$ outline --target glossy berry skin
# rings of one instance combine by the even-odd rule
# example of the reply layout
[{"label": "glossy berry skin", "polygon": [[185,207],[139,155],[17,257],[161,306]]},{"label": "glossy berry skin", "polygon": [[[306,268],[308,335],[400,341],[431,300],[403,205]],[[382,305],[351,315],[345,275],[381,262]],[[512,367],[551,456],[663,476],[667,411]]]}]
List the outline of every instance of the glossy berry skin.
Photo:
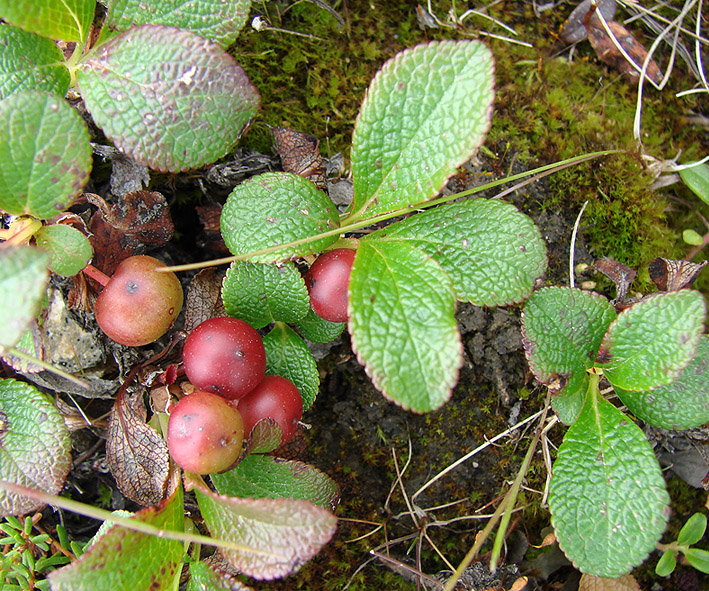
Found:
[{"label": "glossy berry skin", "polygon": [[170,414],[167,433],[167,445],[172,458],[184,470],[197,474],[209,474],[226,470],[235,462],[241,453],[244,431],[244,426],[240,413],[222,397],[205,391],[196,391],[181,399],[175,406]]},{"label": "glossy berry skin", "polygon": [[185,372],[189,380],[196,388],[212,392],[230,400],[239,399],[255,388],[264,377],[266,362],[265,350],[261,337],[253,327],[241,320],[228,317],[219,317],[207,320],[196,327],[186,339],[183,351],[183,360]]},{"label": "glossy berry skin", "polygon": [[129,346],[141,346],[157,340],[171,327],[181,310],[183,303],[183,291],[179,280],[173,272],[156,272],[156,268],[166,266],[161,261],[149,256],[140,255],[127,258],[120,263],[115,272],[96,300],[94,311],[97,322],[105,334],[118,343]]},{"label": "glossy berry skin", "polygon": [[310,297],[311,308],[319,317],[332,322],[345,322],[348,317],[348,289],[350,274],[356,252],[355,250],[342,248],[328,251],[319,256],[307,272],[304,278]]},{"label": "glossy berry skin", "polygon": [[267,375],[257,387],[243,398],[239,400],[237,407],[242,416],[244,423],[244,431],[247,436],[258,421],[267,417],[271,418],[279,425],[282,435],[281,445],[285,443],[292,438],[297,428],[298,421],[302,418],[303,404],[301,395],[297,387],[289,380],[279,376]]}]

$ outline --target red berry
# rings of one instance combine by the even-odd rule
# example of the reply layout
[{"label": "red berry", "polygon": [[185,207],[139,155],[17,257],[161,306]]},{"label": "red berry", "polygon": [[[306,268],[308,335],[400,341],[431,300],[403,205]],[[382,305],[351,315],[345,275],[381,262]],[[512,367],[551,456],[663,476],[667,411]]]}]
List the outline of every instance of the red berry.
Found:
[{"label": "red berry", "polygon": [[351,269],[355,258],[356,250],[342,248],[325,252],[315,261],[306,274],[304,280],[310,295],[310,301],[313,311],[323,319],[333,322],[345,322],[348,317],[348,288]]},{"label": "red berry", "polygon": [[256,387],[263,378],[266,366],[266,357],[263,342],[257,331],[247,323],[238,319],[227,317],[219,317],[207,320],[196,327],[185,341],[183,356],[184,369],[189,380],[196,388],[214,393],[231,400],[241,398]]},{"label": "red berry", "polygon": [[157,340],[171,327],[181,310],[183,302],[183,291],[179,280],[173,272],[156,272],[156,268],[164,266],[162,262],[152,257],[140,255],[130,257],[121,262],[113,275],[96,300],[94,311],[97,322],[105,334],[118,343],[129,346],[141,346]]},{"label": "red berry", "polygon": [[196,391],[180,400],[171,411],[168,423],[167,442],[169,451],[174,461],[185,470],[197,474],[206,474],[224,471],[234,463],[241,453],[244,431],[244,426],[240,413],[223,398],[209,392]]},{"label": "red berry", "polygon": [[289,380],[279,376],[267,375],[254,390],[238,401],[237,407],[243,418],[245,435],[249,434],[257,422],[265,418],[271,418],[279,425],[282,435],[282,444],[287,442],[295,433],[298,422],[302,417],[303,406],[301,394],[296,386]]}]

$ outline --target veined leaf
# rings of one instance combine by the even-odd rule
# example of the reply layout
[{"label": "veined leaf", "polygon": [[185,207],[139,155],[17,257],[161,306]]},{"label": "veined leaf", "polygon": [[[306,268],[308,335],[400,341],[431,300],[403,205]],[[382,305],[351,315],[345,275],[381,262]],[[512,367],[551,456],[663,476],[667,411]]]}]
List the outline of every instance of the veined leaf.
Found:
[{"label": "veined leaf", "polygon": [[38,246],[51,254],[50,269],[55,273],[66,276],[71,276],[76,274],[86,267],[93,254],[91,244],[85,235],[74,227],[64,224],[55,224],[47,226],[43,226],[37,233],[35,237]]},{"label": "veined leaf", "polygon": [[309,309],[308,293],[303,278],[292,262],[286,261],[280,264],[264,264],[236,261],[228,270],[222,286],[222,297],[227,314],[245,321],[258,330],[274,321],[295,322],[304,317]]},{"label": "veined leaf", "polygon": [[13,346],[22,338],[31,322],[38,314],[42,298],[46,292],[49,258],[48,254],[36,248],[28,246],[17,246],[0,248],[0,327],[0,352],[4,348]]},{"label": "veined leaf", "polygon": [[213,162],[231,150],[256,113],[260,103],[259,95],[241,66],[219,46],[191,32],[160,25],[142,25],[131,29],[96,48],[83,61],[78,72],[78,83],[87,108],[96,122],[119,149],[141,164],[163,172],[179,172]]},{"label": "veined leaf", "polygon": [[367,241],[361,240],[358,248],[349,283],[349,326],[353,349],[376,387],[386,396],[404,408],[420,412],[427,412],[438,408],[448,400],[462,362],[462,347],[454,316],[455,300],[450,280],[439,264],[423,251],[412,246],[405,241]]},{"label": "veined leaf", "polygon": [[709,204],[709,166],[706,162],[681,170],[679,174],[685,184],[705,203]]},{"label": "veined leaf", "polygon": [[64,96],[69,87],[70,75],[64,63],[63,55],[55,43],[51,40],[9,25],[2,25],[0,29],[0,100],[16,92],[27,90],[42,90]]},{"label": "veined leaf", "polygon": [[[309,181],[295,174],[283,173],[265,173],[254,177],[237,186],[228,197],[221,214],[221,231],[226,245],[233,254],[240,255],[277,246],[316,235],[339,227],[339,213],[329,197],[319,190]],[[338,235],[325,238],[321,238],[296,246],[277,249],[272,253],[255,256],[249,260],[255,262],[272,262],[317,253],[338,240]]]},{"label": "veined leaf", "polygon": [[246,22],[251,6],[251,0],[112,0],[104,28],[110,32],[118,32],[126,30],[133,26],[146,24],[171,26],[193,32],[226,48],[233,43]]},{"label": "veined leaf", "polygon": [[[181,571],[183,548],[182,542],[134,531],[116,525],[97,540],[77,561],[49,574],[52,591],[168,591],[176,588]],[[170,498],[160,505],[144,509],[136,513],[132,519],[142,521],[166,530],[182,531],[184,524],[184,513],[182,487],[178,486]]]},{"label": "veined leaf", "polygon": [[587,291],[562,287],[548,287],[535,292],[525,304],[522,322],[522,336],[525,353],[531,370],[539,382],[548,386],[554,395],[552,403],[560,418],[566,424],[572,424],[580,411],[589,385],[587,370],[592,367],[601,342],[610,324],[616,316],[613,306],[601,295]]},{"label": "veined leaf", "polygon": [[656,427],[674,430],[683,430],[702,426],[709,421],[709,336],[705,335],[700,341],[695,357],[681,372],[680,376],[669,384],[645,391],[634,391],[613,387],[621,400],[636,417]]},{"label": "veined leaf", "polygon": [[706,312],[706,305],[700,292],[689,290],[660,293],[648,297],[622,312],[611,325],[601,345],[596,363],[613,386],[628,390],[647,390],[668,384],[677,378],[694,357],[703,331]]},{"label": "veined leaf", "polygon": [[0,170],[0,208],[15,215],[28,214],[38,218],[49,218],[65,210],[87,182],[92,163],[88,131],[80,115],[60,97],[43,91],[23,91],[11,95],[0,102],[0,162],[4,163]]},{"label": "veined leaf", "polygon": [[73,41],[84,43],[87,39],[89,30],[93,20],[96,4],[95,0],[0,0],[0,17],[10,23],[27,31],[56,40]]},{"label": "veined leaf", "polygon": [[669,512],[669,499],[660,467],[641,429],[597,393],[591,386],[580,414],[565,436],[553,468],[549,499],[552,521],[561,549],[579,570],[596,576],[612,578],[626,573],[643,561],[659,540],[665,528]]},{"label": "veined leaf", "polygon": [[288,325],[278,321],[273,328],[263,339],[267,360],[266,374],[282,376],[294,383],[302,396],[304,411],[310,408],[318,393],[320,380],[316,362],[306,344]]},{"label": "veined leaf", "polygon": [[367,236],[365,240],[403,239],[432,256],[450,277],[458,300],[481,306],[503,305],[520,302],[531,293],[535,280],[543,274],[546,268],[546,248],[538,229],[529,217],[519,212],[513,205],[499,201],[479,198],[447,204],[419,213]]},{"label": "veined leaf", "polygon": [[[30,385],[13,379],[2,379],[0,383],[0,479],[23,486],[39,489],[50,494],[58,494],[62,489],[71,465],[71,445],[66,425],[50,398]],[[44,504],[33,499],[0,490],[0,516],[25,514],[34,511]]]},{"label": "veined leaf", "polygon": [[351,157],[354,181],[353,220],[424,201],[436,195],[459,165],[468,160],[482,143],[489,127],[494,94],[493,59],[488,49],[478,41],[441,41],[418,46],[400,53],[385,64],[371,82],[355,124]]}]

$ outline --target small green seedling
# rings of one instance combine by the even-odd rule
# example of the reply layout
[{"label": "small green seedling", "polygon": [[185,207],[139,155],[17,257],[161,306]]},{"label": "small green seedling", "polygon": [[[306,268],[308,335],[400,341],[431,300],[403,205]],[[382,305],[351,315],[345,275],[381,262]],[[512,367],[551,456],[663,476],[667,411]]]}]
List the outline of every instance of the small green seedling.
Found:
[{"label": "small green seedling", "polygon": [[681,529],[676,540],[668,545],[662,545],[664,552],[656,566],[655,571],[659,576],[665,577],[670,575],[676,567],[678,554],[683,554],[689,564],[700,572],[709,574],[709,551],[699,548],[691,547],[703,539],[707,526],[707,516],[702,513],[694,513],[687,521]]},{"label": "small green seedling", "polygon": [[709,422],[709,337],[703,335],[707,307],[700,292],[686,289],[652,294],[617,313],[613,305],[599,294],[572,288],[550,287],[536,291],[524,306],[523,337],[525,351],[532,373],[553,393],[552,404],[562,422],[570,425],[553,466],[549,498],[553,524],[560,547],[579,570],[596,576],[614,578],[626,573],[642,562],[660,539],[669,516],[669,498],[658,461],[642,430],[625,414],[600,394],[599,381],[604,376],[631,413],[649,424],[669,429],[688,429]]}]

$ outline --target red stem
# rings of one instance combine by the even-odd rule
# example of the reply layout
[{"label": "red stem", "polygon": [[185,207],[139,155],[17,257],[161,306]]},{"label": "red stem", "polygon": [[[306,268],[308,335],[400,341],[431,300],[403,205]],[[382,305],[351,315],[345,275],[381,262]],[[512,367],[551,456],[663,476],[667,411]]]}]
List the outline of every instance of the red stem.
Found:
[{"label": "red stem", "polygon": [[90,264],[88,264],[83,270],[85,274],[96,281],[104,287],[106,287],[111,278]]}]

